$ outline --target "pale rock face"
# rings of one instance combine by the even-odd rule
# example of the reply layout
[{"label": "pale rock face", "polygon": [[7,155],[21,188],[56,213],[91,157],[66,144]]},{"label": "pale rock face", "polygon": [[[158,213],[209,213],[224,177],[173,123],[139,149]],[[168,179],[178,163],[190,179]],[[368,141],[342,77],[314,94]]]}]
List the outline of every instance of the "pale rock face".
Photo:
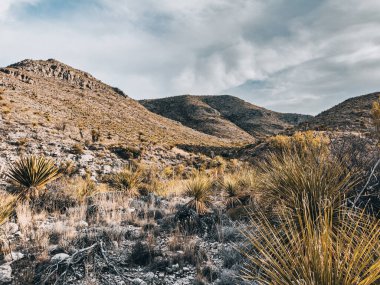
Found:
[{"label": "pale rock face", "polygon": [[20,252],[11,252],[11,253],[5,256],[4,260],[7,262],[11,262],[19,260],[23,258],[24,256],[25,255]]},{"label": "pale rock face", "polygon": [[10,265],[11,264],[4,264],[0,266],[0,285],[11,284],[12,280],[12,269]]},{"label": "pale rock face", "polygon": [[61,262],[70,258],[70,255],[69,255],[65,253],[61,253],[54,255],[51,259],[51,263],[57,263]]},{"label": "pale rock face", "polygon": [[78,222],[77,226],[80,228],[87,228],[89,226],[87,222],[82,220]]},{"label": "pale rock face", "polygon": [[15,223],[7,223],[5,226],[5,231],[8,235],[12,235],[16,234],[19,230],[19,228],[17,224]]}]

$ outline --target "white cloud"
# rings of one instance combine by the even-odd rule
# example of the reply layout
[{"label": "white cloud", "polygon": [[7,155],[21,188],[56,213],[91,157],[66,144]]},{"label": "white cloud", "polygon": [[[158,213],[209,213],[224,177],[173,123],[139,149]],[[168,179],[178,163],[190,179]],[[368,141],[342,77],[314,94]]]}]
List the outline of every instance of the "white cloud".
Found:
[{"label": "white cloud", "polygon": [[[315,113],[349,96],[358,95],[378,88],[380,53],[379,17],[380,7],[379,1],[329,0],[324,1],[240,0],[233,1],[225,0],[140,0],[98,0],[94,1],[78,0],[59,1],[55,0],[0,0],[0,33],[1,39],[0,66],[27,58],[56,58],[75,67],[86,70],[106,82],[120,87],[133,98],[161,97],[187,93],[212,94],[228,91],[249,101],[279,110]],[[29,11],[32,4],[35,9]]]},{"label": "white cloud", "polygon": [[7,20],[10,14],[10,10],[14,7],[15,7],[27,4],[35,4],[39,2],[41,0],[1,0],[0,3],[0,21],[4,21]]}]

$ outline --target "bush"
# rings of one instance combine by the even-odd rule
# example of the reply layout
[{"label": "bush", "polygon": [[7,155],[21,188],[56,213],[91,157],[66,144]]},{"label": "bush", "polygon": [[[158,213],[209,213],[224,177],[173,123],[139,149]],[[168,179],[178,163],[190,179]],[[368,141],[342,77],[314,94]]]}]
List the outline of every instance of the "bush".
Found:
[{"label": "bush", "polygon": [[224,202],[228,208],[234,207],[238,205],[242,205],[243,200],[246,195],[246,194],[243,190],[239,180],[235,177],[231,176],[225,176],[221,182],[222,189],[225,193]]},{"label": "bush", "polygon": [[130,257],[130,261],[134,264],[142,266],[146,266],[146,265],[150,264],[154,256],[151,248],[145,243],[138,241],[133,247]]},{"label": "bush", "polygon": [[198,214],[202,214],[207,213],[211,204],[212,188],[212,184],[211,179],[204,175],[200,174],[193,178],[188,181],[185,186],[185,193],[184,191],[185,196],[192,198],[187,204],[188,207],[194,209]]},{"label": "bush", "polygon": [[118,156],[123,159],[129,160],[130,159],[136,159],[140,157],[142,153],[142,151],[138,148],[133,147],[129,146],[118,145],[116,146],[112,146],[109,148],[111,152],[115,153]]},{"label": "bush", "polygon": [[241,252],[247,258],[242,275],[246,281],[277,285],[298,284],[326,285],[379,284],[380,278],[380,239],[379,221],[361,212],[345,209],[340,209],[338,222],[333,222],[335,209],[331,206],[325,207],[319,214],[316,220],[308,214],[301,217],[302,213],[310,213],[309,203],[305,201],[303,210],[298,212],[298,219],[304,221],[300,224],[295,222],[293,216],[283,213],[281,224],[273,225],[264,214],[252,215],[250,229],[245,232],[247,245],[242,247]]},{"label": "bush", "polygon": [[305,209],[303,204],[306,200],[309,203],[308,208],[311,212],[310,214],[315,217],[320,213],[321,209],[326,202],[330,203],[334,209],[339,209],[345,202],[345,198],[350,195],[358,180],[345,166],[344,162],[328,155],[321,155],[312,151],[301,152],[294,150],[289,150],[279,154],[274,154],[270,155],[268,160],[260,165],[260,168],[263,173],[260,180],[260,190],[268,201],[277,201],[281,206],[294,213],[298,209]]},{"label": "bush", "polygon": [[131,196],[136,196],[138,193],[138,189],[142,182],[143,178],[143,172],[142,170],[138,168],[134,171],[131,166],[130,168],[126,168],[120,172],[111,175],[110,180],[111,184],[116,190],[121,191]]},{"label": "bush", "polygon": [[84,153],[84,149],[82,145],[77,143],[78,144],[74,144],[71,149],[71,153],[76,154],[78,154],[79,155]]},{"label": "bush", "polygon": [[314,151],[318,153],[324,153],[328,152],[329,147],[330,143],[330,139],[324,134],[312,131],[307,131],[305,132],[295,132],[295,134],[291,136],[279,135],[274,136],[269,138],[268,142],[271,147],[276,150],[282,151],[291,149],[300,152],[305,152]]},{"label": "bush", "polygon": [[35,156],[31,156],[22,158],[11,166],[7,174],[10,180],[19,186],[18,193],[21,198],[34,198],[39,196],[40,192],[44,187],[48,183],[58,178],[61,174],[59,168],[55,165],[53,160],[46,158],[42,156],[39,157]]}]

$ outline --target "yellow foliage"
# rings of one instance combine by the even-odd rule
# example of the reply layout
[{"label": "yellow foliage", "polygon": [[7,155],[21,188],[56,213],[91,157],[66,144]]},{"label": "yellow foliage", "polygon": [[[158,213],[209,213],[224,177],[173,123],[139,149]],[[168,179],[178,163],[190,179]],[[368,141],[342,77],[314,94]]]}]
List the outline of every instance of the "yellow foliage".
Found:
[{"label": "yellow foliage", "polygon": [[311,131],[306,131],[304,132],[297,132],[291,136],[279,135],[269,138],[269,144],[273,147],[277,149],[284,150],[294,149],[302,152],[309,151],[314,151],[316,150],[321,153],[325,153],[328,151],[328,147],[331,140],[324,134],[319,132]]}]

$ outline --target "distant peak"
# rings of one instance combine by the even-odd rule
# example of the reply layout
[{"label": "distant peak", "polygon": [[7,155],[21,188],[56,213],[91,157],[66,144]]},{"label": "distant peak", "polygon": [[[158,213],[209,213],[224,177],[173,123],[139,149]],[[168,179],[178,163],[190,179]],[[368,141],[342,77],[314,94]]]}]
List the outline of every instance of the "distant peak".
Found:
[{"label": "distant peak", "polygon": [[74,68],[55,59],[49,58],[51,59],[43,60],[25,59],[19,62],[10,65],[6,68],[1,69],[0,71],[11,75],[27,83],[33,84],[38,77],[43,78],[56,79],[70,84],[82,89],[96,89],[100,90],[111,89],[116,93],[124,97],[128,97],[123,91],[115,87],[108,86],[88,73]]},{"label": "distant peak", "polygon": [[65,69],[70,69],[74,70],[75,69],[55,59],[49,58],[51,59],[43,60],[25,59],[19,62],[12,64],[7,67],[12,68],[16,68],[27,69],[39,67],[40,67],[61,66],[67,68]]}]

